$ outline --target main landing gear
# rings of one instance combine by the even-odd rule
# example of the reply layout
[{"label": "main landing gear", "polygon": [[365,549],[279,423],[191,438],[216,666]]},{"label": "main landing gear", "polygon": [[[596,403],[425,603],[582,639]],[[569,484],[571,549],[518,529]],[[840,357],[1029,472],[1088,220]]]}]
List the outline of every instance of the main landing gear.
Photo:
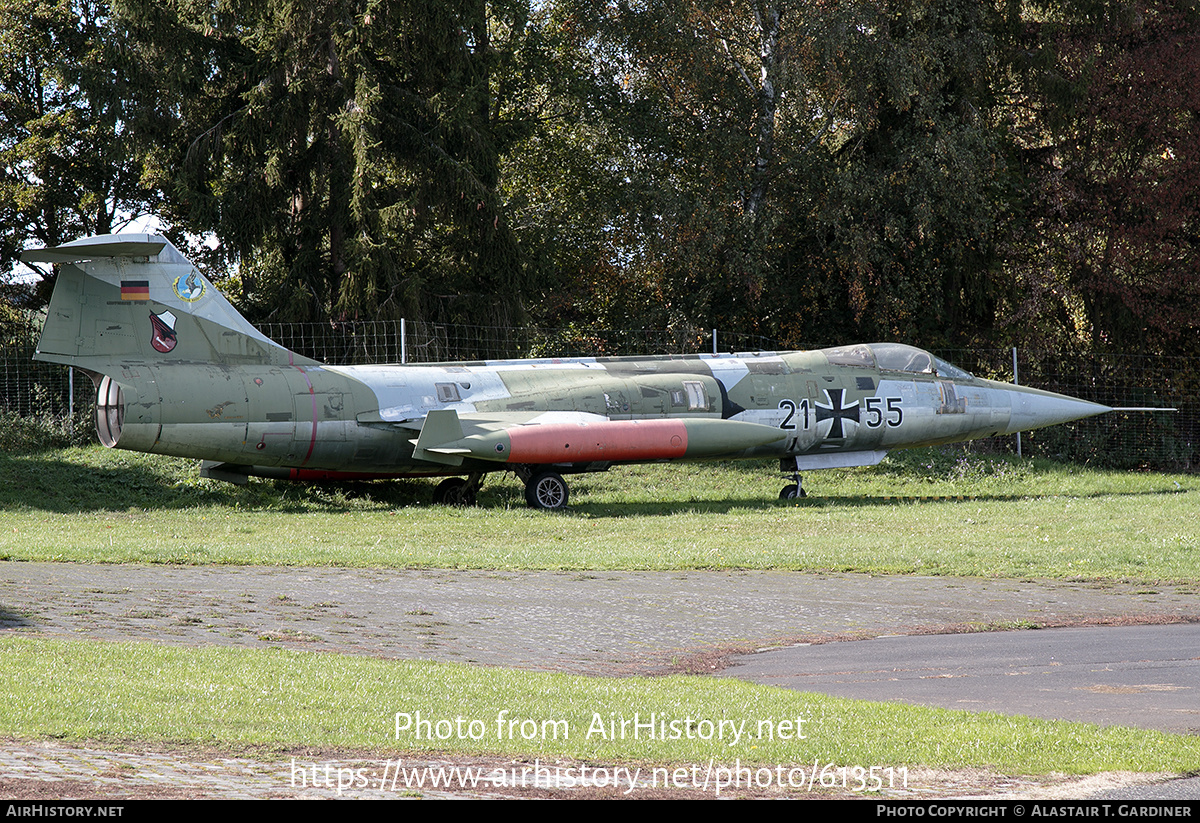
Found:
[{"label": "main landing gear", "polygon": [[557,473],[550,471],[543,471],[535,474],[526,482],[525,493],[526,502],[530,507],[551,511],[563,509],[567,504],[569,496],[569,489],[563,478]]},{"label": "main landing gear", "polygon": [[525,497],[528,507],[551,511],[561,510],[566,507],[569,496],[569,489],[565,481],[559,473],[535,466],[522,465],[514,468],[514,473],[525,485]]},{"label": "main landing gear", "polygon": [[[550,511],[560,510],[566,507],[569,497],[569,488],[562,476],[556,472],[536,467],[522,466],[513,470],[525,485],[525,500],[530,507]],[[484,478],[484,473],[474,473],[465,478],[455,477],[446,478],[435,487],[433,498],[434,504],[463,507],[476,505],[476,497]]]},{"label": "main landing gear", "polygon": [[475,505],[478,491],[482,485],[484,475],[480,473],[472,473],[465,478],[453,477],[444,480],[434,489],[433,500],[434,504],[463,507]]},{"label": "main landing gear", "polygon": [[782,489],[779,494],[779,500],[792,500],[806,497],[806,493],[803,488],[801,475],[797,464],[788,460],[787,458],[781,458],[780,465],[780,470],[789,476],[793,482]]}]

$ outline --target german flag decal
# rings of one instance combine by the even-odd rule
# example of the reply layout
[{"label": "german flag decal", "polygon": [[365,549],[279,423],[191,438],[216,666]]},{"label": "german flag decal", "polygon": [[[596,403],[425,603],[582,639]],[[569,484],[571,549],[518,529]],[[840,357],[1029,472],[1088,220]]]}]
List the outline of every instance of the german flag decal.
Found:
[{"label": "german flag decal", "polygon": [[144,301],[149,300],[149,282],[146,280],[121,280],[121,300]]}]

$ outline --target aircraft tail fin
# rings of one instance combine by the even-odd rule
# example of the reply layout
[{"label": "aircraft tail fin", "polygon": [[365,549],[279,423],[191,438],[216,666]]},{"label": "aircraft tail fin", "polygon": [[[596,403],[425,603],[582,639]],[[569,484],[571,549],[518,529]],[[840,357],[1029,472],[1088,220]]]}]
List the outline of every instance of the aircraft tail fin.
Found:
[{"label": "aircraft tail fin", "polygon": [[21,258],[27,262],[59,263],[59,272],[35,359],[76,366],[104,374],[113,364],[135,362],[301,365],[317,363],[274,343],[246,321],[228,301],[165,237],[145,234],[120,234],[85,238],[55,247],[25,252]]}]

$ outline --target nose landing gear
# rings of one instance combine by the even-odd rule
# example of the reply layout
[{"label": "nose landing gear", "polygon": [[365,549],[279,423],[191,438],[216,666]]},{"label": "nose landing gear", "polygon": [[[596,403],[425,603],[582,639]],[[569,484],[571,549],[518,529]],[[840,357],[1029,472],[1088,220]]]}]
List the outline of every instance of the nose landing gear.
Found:
[{"label": "nose landing gear", "polygon": [[799,470],[798,461],[793,462],[786,458],[781,458],[780,465],[780,470],[789,476],[793,482],[783,487],[779,494],[779,500],[790,500],[802,498],[807,496],[802,484],[802,477]]}]

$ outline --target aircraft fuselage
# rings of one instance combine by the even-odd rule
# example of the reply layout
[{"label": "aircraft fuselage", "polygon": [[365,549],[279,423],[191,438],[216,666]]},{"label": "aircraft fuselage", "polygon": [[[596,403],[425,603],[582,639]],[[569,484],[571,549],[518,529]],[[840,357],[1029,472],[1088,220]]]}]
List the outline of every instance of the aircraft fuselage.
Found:
[{"label": "aircraft fuselage", "polygon": [[[931,357],[929,371],[911,372],[831,363],[828,351],[666,357],[551,360],[402,366],[246,366],[128,363],[121,370],[123,421],[113,446],[240,465],[395,475],[501,470],[509,463],[589,464],[679,459],[805,457],[812,466],[856,464],[850,455],[959,441],[1014,432],[1107,410],[1084,401],[973,377],[942,377]],[[464,426],[459,462],[415,456],[416,438],[430,412],[453,411]],[[538,442],[552,436],[575,440],[577,452],[530,445],[514,453],[511,440],[536,434]],[[675,420],[684,430],[659,429],[638,446],[627,441],[655,420]],[[909,349],[893,343],[857,348]],[[506,437],[509,443],[497,452],[496,443]]]}]

